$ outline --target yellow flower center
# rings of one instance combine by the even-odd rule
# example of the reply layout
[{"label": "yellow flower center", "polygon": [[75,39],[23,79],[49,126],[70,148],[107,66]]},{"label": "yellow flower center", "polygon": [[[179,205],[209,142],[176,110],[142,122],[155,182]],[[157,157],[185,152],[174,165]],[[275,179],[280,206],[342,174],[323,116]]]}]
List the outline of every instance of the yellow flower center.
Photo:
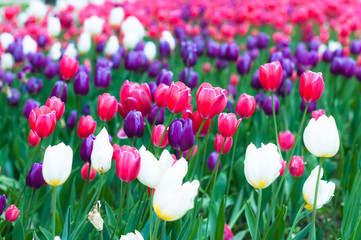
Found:
[{"label": "yellow flower center", "polygon": [[154,206],[154,211],[156,212],[157,216],[163,220],[167,221],[171,221],[175,219],[177,218],[173,216],[169,216],[169,214],[165,213],[160,211],[160,207],[157,205]]}]

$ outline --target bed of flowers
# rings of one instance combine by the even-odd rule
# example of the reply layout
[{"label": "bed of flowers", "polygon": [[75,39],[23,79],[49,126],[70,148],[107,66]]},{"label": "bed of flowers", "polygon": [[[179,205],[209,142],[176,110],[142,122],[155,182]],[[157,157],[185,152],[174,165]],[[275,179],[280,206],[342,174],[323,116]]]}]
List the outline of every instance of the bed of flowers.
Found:
[{"label": "bed of flowers", "polygon": [[202,0],[106,1],[60,1],[54,6],[35,0],[26,5],[7,5],[1,7],[0,16],[0,237],[4,239],[119,239],[123,240],[164,239],[178,240],[199,239],[223,240],[257,239],[361,239],[361,173],[360,169],[361,119],[361,39],[361,2],[354,0],[287,0],[283,1],[263,0],[242,1],[222,0],[206,1]]}]

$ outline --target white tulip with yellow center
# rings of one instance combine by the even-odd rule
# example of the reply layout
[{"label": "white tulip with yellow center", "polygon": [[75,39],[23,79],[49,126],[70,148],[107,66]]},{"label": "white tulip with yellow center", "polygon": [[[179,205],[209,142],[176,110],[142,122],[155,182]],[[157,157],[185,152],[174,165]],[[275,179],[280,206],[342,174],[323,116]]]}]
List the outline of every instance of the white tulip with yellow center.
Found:
[{"label": "white tulip with yellow center", "polygon": [[91,167],[96,171],[100,173],[104,173],[110,170],[113,152],[113,148],[109,140],[109,136],[107,131],[104,127],[99,134],[96,137],[93,144],[93,149],[91,155]]},{"label": "white tulip with yellow center", "polygon": [[[311,173],[310,175],[305,182],[303,186],[303,196],[306,203],[305,209],[313,210],[316,185],[319,166],[317,166]],[[332,182],[327,182],[321,179],[323,175],[323,169],[321,169],[319,185],[318,189],[317,200],[316,209],[320,208],[329,201],[334,194],[335,188],[335,184]]]},{"label": "white tulip with yellow center", "polygon": [[252,142],[246,149],[246,155],[244,163],[244,170],[247,181],[252,186],[256,189],[262,189],[266,188],[275,181],[275,180],[280,174],[280,170],[282,166],[280,162],[281,158],[277,150],[277,146],[271,143],[264,145],[262,142],[261,148],[257,148]]},{"label": "white tulip with yellow center", "polygon": [[45,181],[48,185],[54,186],[58,186],[64,183],[70,175],[72,166],[73,158],[73,152],[70,146],[65,145],[63,142],[59,144],[54,146],[48,146],[45,152],[42,170],[43,177]]},{"label": "white tulip with yellow center", "polygon": [[173,166],[167,169],[164,173],[155,191],[153,201],[153,206],[154,210],[159,218],[166,221],[174,221],[179,219],[185,215],[187,211],[194,207],[194,199],[197,194],[199,186],[199,181],[195,180],[191,182],[187,182],[183,184],[183,179],[187,173],[188,169],[188,165],[187,161],[183,157],[181,159],[175,162]]},{"label": "white tulip with yellow center", "polygon": [[328,117],[324,115],[315,120],[313,117],[310,121],[304,131],[303,138],[304,143],[309,152],[311,152],[314,156],[319,157],[332,157],[338,152],[340,143],[339,142],[339,136],[336,124],[334,119],[332,116]]}]

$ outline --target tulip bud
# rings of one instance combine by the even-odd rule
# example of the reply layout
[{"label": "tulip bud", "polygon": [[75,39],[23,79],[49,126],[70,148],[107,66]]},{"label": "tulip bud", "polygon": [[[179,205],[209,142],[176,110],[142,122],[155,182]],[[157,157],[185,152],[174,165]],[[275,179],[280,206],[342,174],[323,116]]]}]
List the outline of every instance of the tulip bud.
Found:
[{"label": "tulip bud", "polygon": [[[160,124],[161,125],[158,125],[154,126],[152,133],[152,141],[155,146],[158,147],[160,142],[161,138],[162,137],[165,130],[165,126]],[[164,135],[162,142],[160,146],[160,148],[164,148],[168,143],[168,129],[167,129]]]},{"label": "tulip bud", "polygon": [[123,125],[124,131],[129,138],[139,138],[143,136],[144,130],[144,123],[143,118],[141,112],[132,110],[128,113],[124,121],[124,127]]},{"label": "tulip bud", "polygon": [[56,118],[55,111],[52,111],[49,107],[45,106],[41,106],[40,108],[35,108],[30,112],[29,117],[29,123],[31,128],[40,138],[44,138],[49,137],[54,130],[55,128],[56,122]]},{"label": "tulip bud", "polygon": [[51,96],[59,97],[60,93],[61,93],[60,99],[65,103],[67,101],[68,93],[68,88],[66,83],[62,81],[57,81],[54,86],[51,93]]},{"label": "tulip bud", "polygon": [[[216,167],[217,161],[219,157],[219,153],[217,152],[212,152],[209,156],[207,160],[207,164],[208,168],[211,172],[213,172],[215,167]],[[218,167],[218,171],[220,171],[221,167],[221,162],[220,160]]]},{"label": "tulip bud", "polygon": [[30,188],[37,189],[41,187],[41,186],[45,184],[44,177],[43,179],[42,170],[43,164],[42,162],[40,163],[34,163],[27,175],[26,178],[26,185]]},{"label": "tulip bud", "polygon": [[[27,82],[26,85],[27,91],[31,94],[38,94],[42,90],[43,84],[42,80],[34,77],[30,77]],[[3,78],[6,79],[7,74],[6,76],[5,74]]]},{"label": "tulip bud", "polygon": [[221,135],[226,138],[228,137],[232,137],[235,133],[241,121],[241,119],[237,120],[237,118],[235,114],[233,113],[221,113],[218,117],[218,129]]},{"label": "tulip bud", "polygon": [[262,86],[266,91],[271,92],[275,92],[279,87],[281,83],[283,75],[282,67],[279,61],[275,61],[277,62],[273,62],[265,64],[260,66],[259,71],[259,79]]},{"label": "tulip bud", "polygon": [[5,214],[5,218],[7,220],[5,221],[12,222],[16,221],[20,213],[20,209],[19,211],[18,208],[13,204],[6,210]]},{"label": "tulip bud", "polygon": [[240,80],[239,76],[236,74],[231,74],[230,79],[230,83],[235,86],[237,86],[239,84]]},{"label": "tulip bud", "polygon": [[224,231],[223,240],[233,240],[234,238],[233,234],[231,230],[231,229],[228,224],[225,224]]},{"label": "tulip bud", "polygon": [[91,165],[94,170],[100,173],[104,173],[110,170],[113,152],[113,148],[109,140],[109,135],[106,129],[104,127],[96,137],[93,144],[93,149],[91,155]]},{"label": "tulip bud", "polygon": [[88,115],[90,116],[82,116],[79,121],[77,131],[79,137],[85,139],[83,138],[87,138],[89,135],[94,133],[96,128],[97,123],[93,120],[92,116]]},{"label": "tulip bud", "polygon": [[0,214],[1,216],[3,212],[6,207],[6,197],[4,193],[1,197],[0,195]]},{"label": "tulip bud", "polygon": [[196,94],[196,99],[198,110],[201,116],[206,119],[211,118],[212,118],[223,111],[227,104],[227,90],[219,88],[220,87],[212,87],[212,85],[208,83],[202,83],[199,87]]},{"label": "tulip bud", "polygon": [[[81,174],[82,178],[86,181],[88,180],[89,164],[89,162],[86,162],[83,166],[81,170]],[[90,168],[89,182],[90,181],[91,181],[95,178],[96,172],[93,168]]]},{"label": "tulip bud", "polygon": [[112,8],[112,9],[109,16],[109,24],[112,26],[119,26],[123,20],[125,15],[124,11],[122,7],[115,7],[117,8]]},{"label": "tulip bud", "polygon": [[242,94],[241,94],[238,100],[236,107],[236,112],[240,118],[245,119],[243,118],[248,118],[252,116],[254,112],[256,104],[255,98],[252,96],[251,96],[244,93]]},{"label": "tulip bud", "polygon": [[30,129],[28,138],[28,142],[30,146],[34,147],[38,145],[41,139],[38,135],[36,135],[32,129]]},{"label": "tulip bud", "polygon": [[118,158],[115,159],[116,165],[116,172],[118,176],[122,181],[126,182],[130,182],[136,179],[138,175],[139,174],[141,161],[140,154],[136,148],[127,146],[123,146],[119,149],[119,153]]},{"label": "tulip bud", "polygon": [[88,216],[88,220],[90,221],[97,231],[101,232],[103,229],[103,224],[104,222],[99,212],[101,206],[100,205],[100,201],[98,201],[91,212],[89,212]]},{"label": "tulip bud", "polygon": [[282,151],[286,151],[290,150],[293,146],[295,141],[295,136],[291,132],[287,130],[288,131],[283,132],[279,132],[278,139],[280,147]]},{"label": "tulip bud", "polygon": [[166,99],[168,109],[173,113],[179,113],[183,112],[190,103],[192,98],[191,94],[191,90],[185,84],[181,82],[176,82],[175,84],[173,81],[168,89]]},{"label": "tulip bud", "polygon": [[54,96],[52,97],[47,99],[46,104],[46,106],[50,108],[53,112],[54,110],[56,114],[56,120],[58,121],[62,116],[64,112],[65,108],[64,102],[60,101],[62,100]]},{"label": "tulip bud", "polygon": [[300,95],[303,100],[304,101],[308,103],[315,102],[320,98],[323,92],[324,88],[324,83],[322,73],[315,73],[311,71],[308,70],[301,75],[299,87],[299,91]]},{"label": "tulip bud", "polygon": [[63,80],[68,81],[72,79],[74,77],[78,70],[79,65],[78,61],[74,58],[67,55],[64,55],[60,62],[59,68],[60,66],[60,74]]},{"label": "tulip bud", "polygon": [[303,157],[301,156],[293,156],[290,161],[289,166],[289,170],[290,174],[294,177],[299,177],[303,175],[304,171],[304,166],[306,163],[307,162],[303,162]]},{"label": "tulip bud", "polygon": [[280,159],[280,162],[282,166],[280,170],[280,175],[278,176],[282,176],[284,173],[287,165],[287,161],[285,161],[282,159]]},{"label": "tulip bud", "polygon": [[114,96],[112,96],[108,93],[104,93],[104,94],[99,96],[98,101],[98,114],[99,118],[103,121],[108,121],[112,119],[115,115],[117,113],[118,103]]},{"label": "tulip bud", "polygon": [[170,57],[170,46],[168,42],[164,40],[160,40],[158,48],[159,48],[159,54],[161,59]]},{"label": "tulip bud", "polygon": [[[222,154],[225,154],[231,149],[233,141],[232,137],[229,137],[225,138],[221,135],[217,133],[216,135],[214,144],[215,150],[218,153],[220,153],[222,149],[223,143],[225,144],[224,145],[223,149]],[[225,141],[225,143],[223,142]]]},{"label": "tulip bud", "polygon": [[195,137],[193,133],[192,120],[190,119],[185,120],[183,119],[175,119],[170,125],[169,127],[168,134],[169,145],[173,148],[179,151],[185,151],[191,148],[193,145],[195,141]]},{"label": "tulip bud", "polygon": [[88,94],[89,90],[89,76],[87,72],[83,71],[80,71],[76,74],[73,85],[74,93],[77,95],[81,96],[85,96]]},{"label": "tulip bud", "polygon": [[167,92],[169,87],[163,83],[159,85],[157,89],[154,93],[154,100],[158,107],[161,108],[165,108],[167,105]]},{"label": "tulip bud", "polygon": [[319,117],[324,116],[322,115],[326,115],[325,110],[321,109],[320,110],[316,110],[312,111],[312,118],[316,120],[317,121]]},{"label": "tulip bud", "polygon": [[168,86],[171,84],[173,75],[173,72],[169,71],[165,69],[162,69],[158,75],[157,78],[156,82],[158,86],[162,84],[164,84]]}]

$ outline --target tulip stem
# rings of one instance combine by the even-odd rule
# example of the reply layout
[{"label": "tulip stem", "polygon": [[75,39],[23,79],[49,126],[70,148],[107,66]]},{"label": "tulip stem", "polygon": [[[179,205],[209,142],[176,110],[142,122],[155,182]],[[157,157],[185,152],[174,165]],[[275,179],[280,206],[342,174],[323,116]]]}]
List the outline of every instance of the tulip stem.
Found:
[{"label": "tulip stem", "polygon": [[52,221],[52,225],[53,227],[52,228],[54,238],[56,235],[55,236],[56,224],[56,193],[57,189],[56,185],[53,189],[53,210]]},{"label": "tulip stem", "polygon": [[153,235],[151,239],[153,239],[153,240],[157,238],[158,231],[161,220],[159,217],[156,217],[156,221],[154,230]]},{"label": "tulip stem", "polygon": [[315,223],[316,219],[317,202],[318,192],[320,177],[322,167],[323,159],[324,158],[320,158],[320,163],[318,171],[318,175],[317,177],[315,193],[313,205],[312,221],[311,225],[311,229],[309,235],[309,239],[313,239],[313,233],[314,231],[316,235]]},{"label": "tulip stem", "polygon": [[231,161],[230,170],[229,170],[227,186],[226,193],[225,205],[226,205],[229,192],[230,188],[230,186],[233,174],[234,161],[235,155],[235,149],[236,149],[239,132],[240,127],[238,126],[237,125],[237,129],[235,133],[235,139],[233,147]]},{"label": "tulip stem", "polygon": [[[118,213],[116,225],[115,225],[112,235],[110,239],[112,240],[118,227],[119,223],[121,219],[121,215],[122,215],[121,213],[123,209],[122,206],[122,201],[123,201],[125,197],[125,193],[127,188],[127,183],[122,181],[121,184],[121,195],[119,211]],[[129,197],[128,195],[127,198]]]},{"label": "tulip stem", "polygon": [[14,204],[15,206],[17,204],[20,199],[26,188],[26,184],[25,184],[17,198]]},{"label": "tulip stem", "polygon": [[29,204],[29,205],[26,212],[24,216],[24,225],[26,229],[27,224],[27,220],[29,212],[30,212],[30,208],[31,208],[35,193],[35,189],[32,190],[31,198]]},{"label": "tulip stem", "polygon": [[161,144],[165,135],[166,131],[169,126],[174,115],[174,113],[171,113],[168,121],[166,127],[165,125],[165,130],[164,130],[158,146],[157,147],[155,155],[157,158],[158,156]]},{"label": "tulip stem", "polygon": [[[208,129],[207,134],[205,140],[205,146],[203,152],[204,150],[203,154],[202,165],[201,174],[199,179],[201,180],[199,181],[202,181],[202,177],[204,172],[205,172],[206,166],[207,165],[205,161],[206,157],[207,147],[208,140],[209,138],[209,134],[211,130],[211,128],[213,124],[213,118],[210,123],[210,127]],[[193,175],[192,176],[193,178]]]},{"label": "tulip stem", "polygon": [[287,240],[289,240],[293,237],[292,236],[294,229],[295,228],[298,221],[298,219],[300,215],[301,214],[303,209],[305,205],[305,203],[303,203],[298,211],[293,223],[290,231],[288,235]]},{"label": "tulip stem", "polygon": [[96,197],[97,196],[95,200],[96,201],[98,201],[100,196],[102,185],[102,184],[104,173],[101,173],[100,176],[99,184],[97,193]]},{"label": "tulip stem", "polygon": [[87,179],[85,185],[84,191],[81,197],[81,205],[79,205],[76,217],[75,219],[77,219],[78,215],[81,210],[82,206],[84,205],[84,201],[85,201],[88,189],[91,169],[91,162],[90,160],[88,167],[88,172]]},{"label": "tulip stem", "polygon": [[105,122],[103,120],[100,127],[100,131],[103,129],[104,125]]},{"label": "tulip stem", "polygon": [[115,143],[115,139],[117,139],[117,135],[119,131],[120,130],[124,119],[122,118],[119,123],[118,126],[118,127],[113,136],[111,144],[112,142],[112,144]]},{"label": "tulip stem", "polygon": [[153,190],[154,189],[150,188],[149,204],[149,221],[150,225],[149,223],[150,228],[149,232],[150,232],[149,236],[152,237],[152,232],[153,228],[152,230],[153,214],[153,206],[152,208],[153,202]]},{"label": "tulip stem", "polygon": [[258,228],[260,215],[261,211],[262,197],[262,188],[259,188],[258,191],[258,198],[257,211],[256,220],[254,236],[255,239],[258,239]]},{"label": "tulip stem", "polygon": [[274,126],[275,135],[275,139],[277,144],[278,151],[281,158],[282,160],[283,158],[282,153],[280,147],[278,139],[278,130],[275,111],[274,97],[274,93],[271,94],[272,102],[272,111]]},{"label": "tulip stem", "polygon": [[131,141],[131,147],[134,147],[134,144],[135,138],[132,138]]}]

